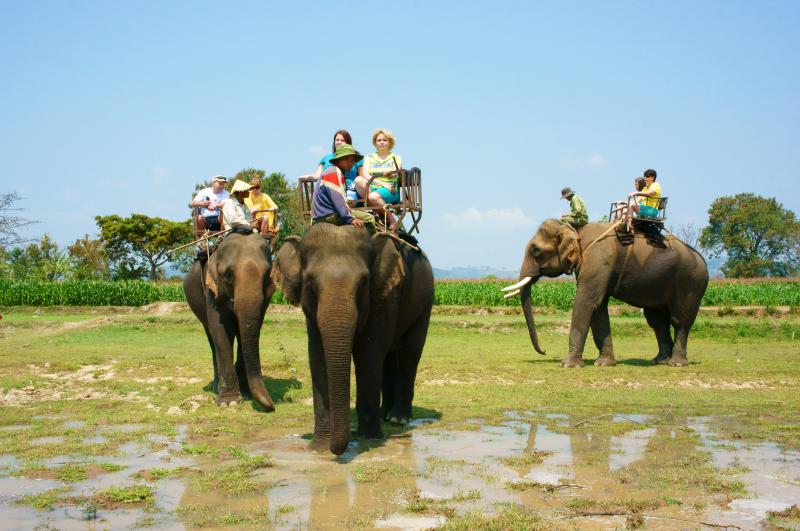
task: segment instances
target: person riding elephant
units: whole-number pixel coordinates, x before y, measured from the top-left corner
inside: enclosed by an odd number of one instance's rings
[[[225,238],[206,262],[196,261],[184,279],[184,291],[190,307],[202,324],[211,348],[214,371],[214,390],[218,393],[217,404],[224,405],[235,403],[242,400],[242,395],[251,396],[267,411],[274,411],[274,404],[264,385],[260,360],[259,343],[261,326],[275,286],[271,278],[271,249],[268,241],[257,234],[232,233]],[[233,360],[233,343],[235,338],[237,343],[237,359],[234,367]]]
[[[575,272],[577,287],[570,328],[568,356],[561,362],[564,367],[584,366],[582,356],[589,327],[600,354],[594,365],[615,365],[608,311],[608,300],[612,296],[635,307],[643,308],[648,325],[654,330],[658,343],[658,354],[652,359],[653,364],[687,365],[687,340],[708,283],[708,270],[704,259],[696,250],[673,236],[666,237],[660,245],[651,245],[646,238],[636,235],[631,243],[624,246],[616,236],[611,223],[589,223],[577,230],[554,219],[544,221],[526,247],[518,284],[504,288],[510,295],[519,293],[531,340],[536,351],[545,354],[539,344],[531,306],[531,287],[541,276],[554,277]]]
[[[294,305],[301,305],[306,318],[315,420],[314,435],[310,447],[315,450],[326,448],[337,455],[344,452],[350,439],[350,356],[355,364],[356,386],[357,434],[367,438],[382,438],[381,419],[404,425],[411,418],[416,372],[427,335],[434,292],[432,268],[425,254],[409,243],[396,241],[397,236],[379,232],[370,238],[366,231],[351,225],[314,223],[303,238],[288,238],[277,254],[273,275],[287,300]]]

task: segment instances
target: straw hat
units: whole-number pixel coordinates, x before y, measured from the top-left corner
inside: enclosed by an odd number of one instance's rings
[[[234,183],[231,189],[231,193],[244,192],[248,192],[252,189],[252,185],[242,180],[237,179]]]

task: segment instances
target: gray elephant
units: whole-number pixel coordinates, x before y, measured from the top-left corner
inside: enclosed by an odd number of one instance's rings
[[[531,287],[541,276],[554,277],[575,272],[577,287],[570,328],[568,356],[561,362],[564,367],[584,366],[582,355],[589,327],[600,354],[594,365],[615,365],[607,304],[610,296],[643,309],[648,325],[654,330],[658,343],[658,354],[652,359],[653,364],[687,365],[687,340],[708,283],[708,271],[704,258],[694,249],[671,235],[664,239],[661,245],[652,245],[640,234],[628,245],[623,245],[609,223],[589,223],[577,231],[555,219],[547,219],[526,246],[519,283],[504,289],[518,290],[532,343],[537,352],[544,354],[539,344],[531,306]]]
[[[395,240],[387,234],[377,234],[370,238],[365,230],[350,225],[336,226],[326,223],[315,223],[302,239],[287,239],[277,254],[273,275],[290,304],[301,305],[306,318],[315,420],[314,435],[310,447],[315,450],[328,449],[337,456],[344,452],[350,439],[350,366],[351,354],[355,366],[356,388],[357,434],[367,438],[382,438],[381,418],[403,424],[410,418],[417,369],[427,334],[433,298],[433,278],[431,266],[425,254]]]
[[[188,302],[193,312],[202,323],[211,348],[214,371],[214,390],[218,392],[217,403],[225,405],[242,401],[243,395],[251,396],[268,411],[274,411],[274,404],[264,385],[261,369],[259,346],[260,332],[265,313],[275,288],[271,278],[271,250],[268,241],[256,234],[244,234],[232,233],[220,243],[205,265],[196,260],[184,281],[184,290]],[[233,347],[234,337],[237,342],[237,359],[234,367],[233,360]]]

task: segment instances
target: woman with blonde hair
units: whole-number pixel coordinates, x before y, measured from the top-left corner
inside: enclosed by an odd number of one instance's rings
[[[386,216],[388,228],[394,229],[394,216],[384,207],[388,204],[397,203],[400,199],[397,183],[397,175],[402,167],[402,157],[392,151],[397,141],[391,130],[380,128],[373,133],[372,142],[377,151],[365,157],[364,162],[364,169],[369,177],[375,177],[368,191],[366,190],[368,179],[361,176],[357,177],[355,182],[359,195],[366,198],[369,206],[375,207],[376,213],[380,216]]]

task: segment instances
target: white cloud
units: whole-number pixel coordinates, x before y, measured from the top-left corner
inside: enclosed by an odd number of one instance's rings
[[[494,209],[480,210],[472,207],[456,213],[449,213],[442,216],[445,227],[451,230],[496,230],[529,229],[534,227],[535,223],[533,219],[529,217],[519,208]]]
[[[305,150],[308,155],[315,157],[321,157],[329,152],[327,148],[320,146],[308,146]]]
[[[590,168],[602,168],[607,166],[608,162],[605,157],[598,153],[594,153],[585,157],[569,159],[564,159],[564,165],[569,167]]]

